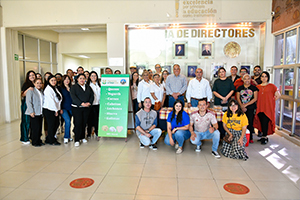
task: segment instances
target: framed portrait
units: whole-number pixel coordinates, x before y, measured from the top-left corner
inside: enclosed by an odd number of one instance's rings
[[[172,66],[174,65],[170,64],[166,64],[162,66],[162,71],[167,70],[171,75],[172,73]]]
[[[251,70],[253,65],[251,64],[253,63],[238,63],[239,69],[245,68],[250,75],[252,74],[252,71]]]
[[[187,77],[192,78],[196,77],[195,72],[196,74],[196,69],[199,68],[200,65],[197,63],[186,63],[186,67],[187,73],[186,71]]]
[[[199,58],[202,59],[213,59],[214,57],[214,41],[210,42],[199,42]]]
[[[188,50],[188,43],[187,41],[185,42],[173,42],[173,53],[172,55],[173,59],[186,59],[189,57],[187,56]]]
[[[212,63],[211,68],[212,69],[211,76],[211,80],[218,78],[218,72],[219,68],[224,67],[226,70],[226,63]]]

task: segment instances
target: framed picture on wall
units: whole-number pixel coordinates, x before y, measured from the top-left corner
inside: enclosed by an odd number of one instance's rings
[[[172,56],[173,54],[173,59],[186,59],[188,58],[187,53],[188,55],[188,42],[186,41],[182,41],[184,42],[173,42],[173,52]]]
[[[162,66],[162,71],[167,70],[171,75],[172,73],[172,66],[174,65],[170,64],[166,64]]]
[[[187,77],[192,78],[196,77],[196,69],[199,68],[200,65],[197,63],[186,63],[186,73]]]
[[[252,71],[251,70],[253,65],[250,63],[238,63],[239,69],[245,68],[249,74],[252,74]]]
[[[210,42],[199,42],[199,58],[202,59],[210,59],[214,58],[214,41]]]

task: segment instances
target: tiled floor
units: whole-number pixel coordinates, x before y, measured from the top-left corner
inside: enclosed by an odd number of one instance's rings
[[[59,146],[51,146],[47,145],[36,149],[30,145],[22,145],[19,139],[19,120],[10,124],[0,125],[0,199],[11,199],[15,200],[24,199],[101,199],[108,200],[112,199],[121,200],[171,200],[230,199],[300,199],[300,147],[277,135],[270,136],[270,144],[265,146],[255,143],[246,148],[250,159],[246,161],[234,160],[223,157],[218,160],[211,155],[211,141],[205,141],[202,147],[202,152],[194,153],[194,146],[186,141],[183,154],[175,155],[175,149],[164,144],[162,138],[158,142],[158,152],[147,149],[139,149],[137,137],[129,131],[128,142],[118,138],[103,138],[98,142],[94,139],[76,149],[73,143]],[[224,184],[233,182],[246,185],[251,191],[245,195],[236,195],[229,193],[223,189]],[[73,179],[84,177],[95,179],[94,185],[84,189],[73,189],[68,185]]]

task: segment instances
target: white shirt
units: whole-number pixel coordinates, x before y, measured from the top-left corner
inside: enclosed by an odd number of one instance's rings
[[[34,88],[37,92],[39,94],[39,98],[40,98],[41,105],[43,105],[44,97],[42,92],[40,91],[35,87]],[[40,113],[44,113],[42,111],[43,107],[41,106],[41,107]]]
[[[82,88],[85,92],[86,86],[85,88],[85,84],[83,85],[78,84],[82,87]]]
[[[209,81],[204,78],[202,78],[200,82],[195,78],[191,80],[189,82],[186,94],[187,102],[190,103],[191,101],[191,97],[199,99],[206,97],[209,103],[212,98],[212,91],[210,86]]]
[[[137,99],[138,103],[142,102],[147,97],[151,97],[150,92],[150,86],[152,82],[150,79],[148,83],[143,80],[139,83],[138,88]]]
[[[56,95],[56,94],[52,88],[48,85],[45,89],[44,92],[44,99],[43,108],[45,108],[49,110],[54,111],[56,112],[60,110],[61,106],[62,96],[60,92],[59,92],[57,88],[56,89],[56,90],[61,97],[61,100],[58,99]]]
[[[159,86],[154,82],[150,85],[150,94],[153,93],[154,93],[154,94],[158,99],[161,103],[162,102],[163,96],[165,92],[164,87],[161,83]],[[153,97],[151,96],[150,96],[152,104],[154,105],[155,103],[155,101]]]
[[[95,84],[91,82],[90,81],[90,86],[92,89],[94,93],[94,100],[92,105],[99,105],[100,101],[100,95],[101,89],[97,82],[95,83],[97,84]]]

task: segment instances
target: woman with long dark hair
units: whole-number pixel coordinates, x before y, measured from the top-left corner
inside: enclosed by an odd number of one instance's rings
[[[232,142],[230,143],[226,143],[228,142],[223,141],[223,145],[221,151],[224,156],[235,159],[240,159],[247,160],[248,158],[244,148],[247,141],[246,136],[245,136],[248,124],[248,120],[241,107],[235,99],[231,99],[228,104],[228,108],[226,112],[224,113],[223,118],[223,124],[224,130],[227,132],[225,133],[230,135],[228,140]]]
[[[89,115],[90,110],[90,106],[91,106],[94,100],[94,95],[93,91],[89,85],[85,84],[86,80],[86,78],[84,74],[79,74],[77,77],[77,83],[71,87],[72,108],[73,118],[74,116],[73,124],[74,122],[75,143],[75,147],[78,147],[80,144],[80,142],[86,143],[87,141],[85,138],[85,130]]]
[[[270,77],[269,73],[267,71],[263,71],[261,75],[261,79],[262,83],[259,85],[257,85],[258,90],[259,88],[258,96],[256,114],[254,118],[254,127],[261,131],[263,135],[261,139],[259,140],[263,145],[268,143],[269,139],[268,139],[267,135],[272,135],[275,131],[275,103],[280,97],[281,96],[279,92],[277,87],[273,84],[269,83]]]
[[[100,138],[98,135],[98,131],[99,115],[99,111],[100,97],[101,87],[97,72],[93,71],[90,74],[87,84],[88,85],[92,88],[94,95],[94,100],[92,104],[87,125],[87,137],[90,138],[91,136],[92,131],[92,127],[94,127],[94,133],[97,138],[98,142]]]
[[[58,114],[61,108],[61,106],[62,96],[57,87],[57,84],[56,77],[52,75],[50,75],[48,79],[49,83],[46,87],[44,91],[44,97],[43,114],[48,125],[48,134],[46,137],[45,143],[52,145],[60,145],[60,144],[55,137],[55,135],[59,125],[59,119]]]
[[[67,144],[71,138],[70,130],[71,126],[72,110],[72,105],[71,107],[72,101],[70,93],[71,85],[72,87],[71,79],[68,75],[64,75],[62,78],[62,84],[60,88],[61,93],[63,98],[61,105],[61,109],[60,113],[65,122],[64,141],[65,144]]]
[[[139,106],[137,100],[138,87],[139,81],[139,74],[137,72],[133,72],[132,75],[132,77],[130,81],[130,85],[132,101],[133,108],[134,114],[136,114],[139,108]]]
[[[21,91],[21,125],[20,123],[21,134],[20,141],[24,144],[30,144],[29,137],[30,121],[30,116],[25,114],[27,108],[26,101],[26,95],[29,90],[32,90],[32,92],[34,88],[34,84],[33,82],[36,78],[36,73],[33,71],[31,70],[26,73],[26,77],[25,81],[22,86]]]
[[[189,116],[183,109],[183,104],[181,100],[176,100],[173,106],[173,111],[169,113],[167,121],[167,134],[164,140],[165,144],[173,146],[175,145],[176,152],[177,154],[182,153],[183,149],[183,145],[184,141],[190,138],[191,134],[189,130],[189,126],[190,122]]]
[[[49,76],[53,76],[51,72],[47,72],[44,74],[43,89],[44,91],[45,89],[49,83],[48,80],[49,82]],[[44,120],[44,126],[45,138],[48,134],[48,127],[47,120]]]

